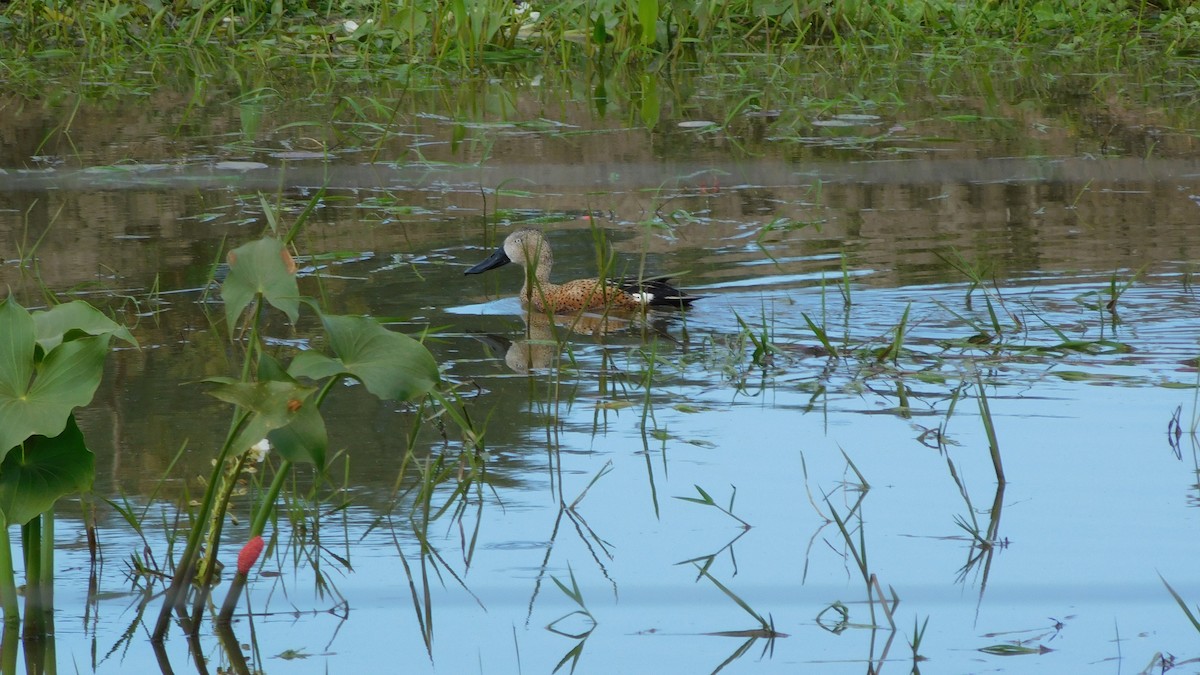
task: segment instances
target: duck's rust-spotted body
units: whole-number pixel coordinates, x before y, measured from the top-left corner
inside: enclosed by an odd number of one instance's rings
[[[524,269],[526,280],[521,292],[522,305],[542,312],[559,313],[577,312],[595,309],[607,309],[631,311],[652,307],[685,308],[698,298],[674,288],[665,276],[639,280],[618,280],[582,279],[556,284],[549,282],[553,259],[549,245],[539,230],[521,229],[513,232],[506,238],[502,246],[487,259],[467,270],[464,274],[477,274],[511,263],[516,263]]]

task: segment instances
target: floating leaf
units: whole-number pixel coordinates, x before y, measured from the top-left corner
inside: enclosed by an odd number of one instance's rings
[[[62,432],[53,437],[36,435],[28,439],[20,450],[9,452],[0,466],[0,510],[6,524],[25,524],[52,507],[58,499],[69,494],[90,489],[94,478],[94,455],[86,446],[82,435],[73,417],[69,415]]]
[[[286,314],[291,321],[296,321],[299,309],[299,292],[294,273],[294,263],[280,239],[264,238],[244,245],[230,252],[229,257],[230,271],[222,286],[222,297],[225,303],[227,323],[232,331],[238,318],[248,305],[260,294],[273,306]]]
[[[1012,656],[1042,654],[1053,651],[1041,645],[1034,647],[1009,643],[980,647],[979,651],[993,655],[1004,656]]]
[[[618,410],[630,407],[634,404],[626,401],[617,401],[604,400],[595,402],[598,409],[609,410]]]

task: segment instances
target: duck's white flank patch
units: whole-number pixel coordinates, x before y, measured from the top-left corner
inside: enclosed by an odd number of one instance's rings
[[[653,294],[645,292],[636,292],[631,294],[635,299],[638,303],[645,305],[649,304],[655,297]]]

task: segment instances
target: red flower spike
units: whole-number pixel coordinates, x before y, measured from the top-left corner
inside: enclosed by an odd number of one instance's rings
[[[243,547],[238,555],[237,564],[237,568],[238,574],[247,575],[264,549],[264,539],[260,536],[255,536],[248,542]]]

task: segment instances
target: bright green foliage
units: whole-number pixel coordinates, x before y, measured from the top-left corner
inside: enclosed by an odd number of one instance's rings
[[[110,336],[114,334],[132,342],[128,332],[114,323],[77,307],[38,313],[44,316],[39,321],[11,297],[0,303],[0,459],[31,436],[55,437],[62,433],[74,408],[89,404],[101,380]],[[82,320],[77,324],[72,322],[73,317]]]
[[[264,343],[261,327],[264,311],[247,313],[244,328],[246,355],[241,378],[210,378],[212,396],[235,405],[233,433],[221,448],[170,585],[151,638],[157,642],[164,640],[174,608],[180,606],[196,580],[202,588],[193,607],[198,621],[214,579],[214,561],[219,549],[222,527],[235,484],[227,467],[241,468],[247,451],[265,437],[283,458],[251,524],[251,536],[262,535],[279,494],[295,462],[312,463],[323,469],[329,439],[319,409],[336,378],[349,377],[361,381],[369,392],[382,399],[411,400],[433,393],[440,381],[437,364],[427,349],[414,339],[386,329],[370,318],[320,314],[327,342],[336,356],[330,357],[309,349],[296,355],[286,372]],[[234,333],[247,307],[262,308],[261,300],[284,312],[293,323],[298,319],[301,299],[292,260],[282,240],[265,238],[237,247],[229,256],[231,270],[222,288],[229,328]],[[238,575],[216,621],[227,626],[246,581],[245,572]],[[325,382],[320,389],[296,381],[301,377]],[[305,305],[319,311],[316,301],[304,298]]]
[[[293,463],[310,463],[320,467],[324,467],[328,438],[323,418],[315,405],[305,405],[295,412],[287,426],[273,430],[267,436],[273,448],[285,459]]]
[[[260,382],[241,382],[224,378],[214,378],[207,381],[220,383],[217,387],[207,392],[216,398],[234,404],[251,413],[230,448],[231,455],[237,456],[245,452],[253,445],[267,436],[268,432],[286,427],[296,420],[306,401],[316,389],[285,380],[271,380]]]
[[[60,344],[73,331],[95,336],[112,335],[131,345],[137,345],[128,329],[117,323],[89,304],[83,301],[72,301],[33,314],[37,342],[44,352],[49,351]]]
[[[387,330],[372,319],[359,317],[325,315],[322,320],[336,358],[331,358],[312,351],[303,352],[294,359],[289,369],[291,376],[318,379],[336,375],[348,376],[358,380],[374,395],[385,400],[411,400],[431,392],[439,381],[438,367],[432,356],[422,344],[402,334]]]
[[[129,332],[83,302],[74,302],[31,314],[11,296],[0,302],[0,543],[0,600],[6,625],[18,620],[20,616],[7,526],[21,524],[26,576],[26,635],[44,634],[42,601],[49,596],[43,585],[53,578],[52,540],[42,541],[43,527],[52,527],[54,502],[67,494],[90,489],[94,476],[94,458],[74,420],[73,409],[90,403],[102,377],[105,358],[112,335],[136,345]]]
[[[357,80],[372,70],[379,75],[431,63],[474,73],[481,65],[541,58],[558,65],[578,56],[610,64],[651,63],[662,54],[675,58],[693,50],[715,55],[734,51],[791,54],[816,43],[849,50],[848,55],[873,46],[923,53],[940,48],[989,50],[998,45],[1015,54],[1029,46],[1063,55],[1097,52],[1106,64],[1119,67],[1134,46],[1168,54],[1189,54],[1200,44],[1200,20],[1193,3],[1137,0],[998,0],[970,2],[955,0],[563,0],[516,3],[511,0],[339,0],[250,1],[240,0],[112,2],[108,0],[11,0],[0,4],[0,58],[8,86],[34,97],[46,95],[45,81],[74,74],[88,80],[130,71],[150,73],[206,62],[236,64],[237,71],[287,62],[289,57],[316,58]]]
[[[87,446],[73,416],[68,416],[65,429],[55,437],[35,436],[28,438],[22,448],[9,453],[0,466],[0,515],[6,525],[24,525],[52,507],[58,499],[69,494],[90,490],[94,476],[94,456]]]
[[[240,247],[229,253],[230,272],[222,286],[222,297],[225,303],[227,322],[231,332],[235,327],[239,316],[258,294],[274,307],[284,312],[293,323],[297,320],[299,311],[299,292],[294,273],[289,267],[290,256],[287,252],[282,241],[272,238],[263,238]]]

